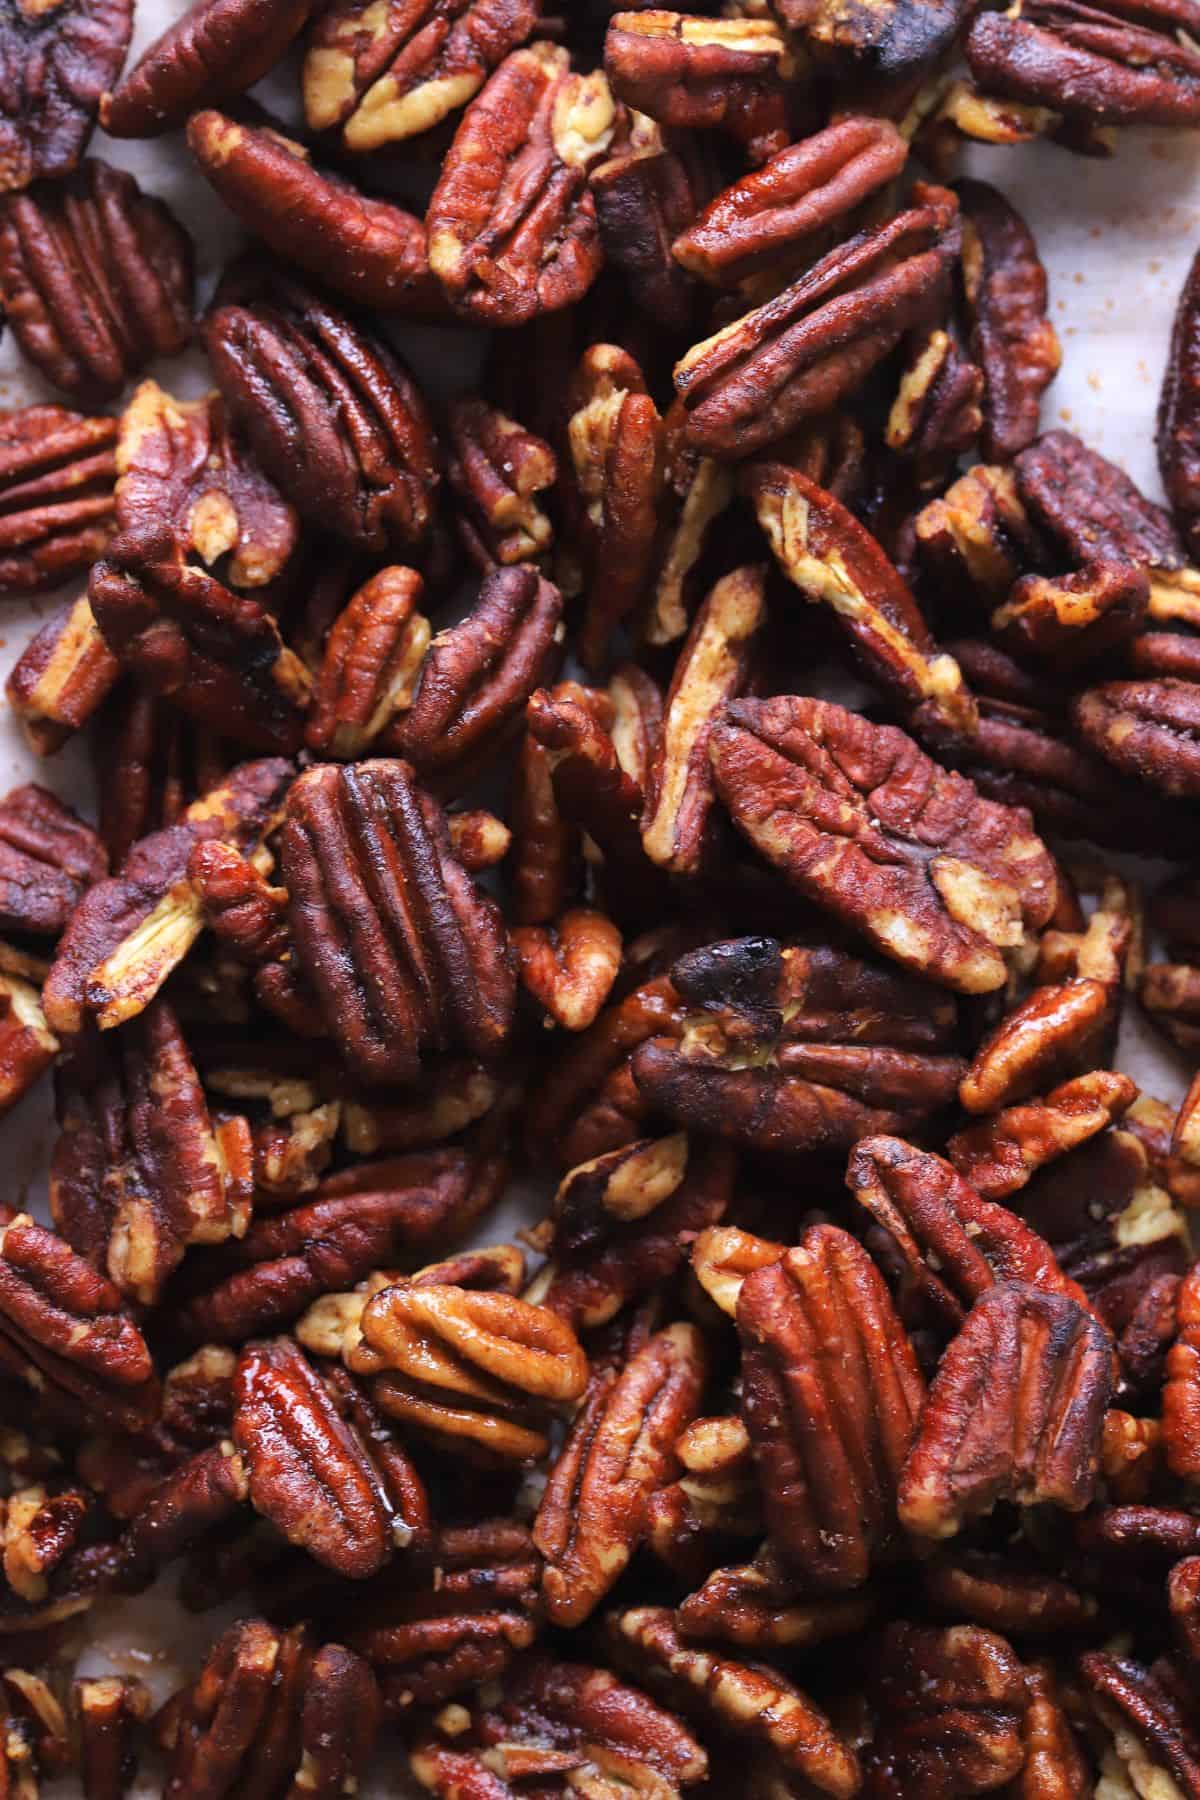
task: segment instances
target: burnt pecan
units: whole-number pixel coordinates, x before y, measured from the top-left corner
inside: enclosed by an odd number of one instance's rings
[[[1159,468],[1173,515],[1193,555],[1200,555],[1200,413],[1200,366],[1197,361],[1200,338],[1200,258],[1194,259],[1179,295],[1159,406],[1157,446]]]
[[[4,71],[0,102],[0,190],[22,189],[37,178],[63,176],[75,168],[95,122],[101,96],[119,72],[131,37],[133,0],[103,0],[97,7],[84,0],[62,0],[51,6],[31,10],[16,0],[6,0],[0,31]]]
[[[1195,738],[1200,719],[1200,685],[1174,679],[1109,682],[1080,694],[1073,704],[1074,723],[1087,745],[1123,773],[1134,775],[1174,797],[1193,798],[1200,793],[1200,757]]]
[[[962,992],[989,992],[1006,980],[1006,955],[1049,920],[1058,884],[1052,858],[1030,828],[1027,814],[980,798],[969,780],[935,765],[902,731],[875,725],[828,702],[800,697],[733,701],[712,734],[711,751],[719,793],[739,829],[792,883],[896,959]]]
[[[703,1339],[694,1325],[678,1324],[654,1335],[621,1369],[604,1369],[595,1376],[560,1454],[551,1470],[533,1529],[533,1541],[545,1559],[541,1588],[552,1625],[574,1627],[587,1619],[620,1576],[644,1533],[649,1496],[671,1478],[678,1466],[672,1450],[676,1438],[697,1413],[708,1369]]]
[[[91,1017],[105,1029],[137,1016],[198,938],[203,925],[200,898],[186,871],[194,844],[214,838],[248,850],[256,846],[274,825],[292,767],[282,759],[268,759],[239,765],[223,783],[192,804],[175,825],[140,840],[124,860],[121,875],[93,884],[77,907],[61,939],[43,991],[47,1019],[54,1031],[71,1036]]]
[[[605,915],[589,908],[567,910],[552,926],[527,926],[514,929],[511,940],[518,962],[520,980],[555,1022],[574,1032],[590,1027],[605,1003],[620,969],[622,942],[620,931]]]
[[[590,167],[606,155],[612,136],[616,108],[603,73],[573,74],[566,50],[542,41],[507,55],[469,106],[446,158],[427,213],[429,264],[456,312],[479,324],[514,326],[578,301],[596,277],[602,258],[594,201],[586,181]]]
[[[352,153],[368,152],[425,132],[471,100],[504,57],[531,35],[540,17],[537,0],[393,0],[382,11],[360,0],[340,0],[317,17],[308,39],[303,72],[303,96],[307,124],[315,131],[339,130],[342,145]]]
[[[1021,1772],[1026,1755],[1021,1733],[1027,1700],[1024,1669],[1004,1637],[970,1624],[943,1630],[897,1622],[884,1630],[870,1665],[868,1693],[878,1720],[868,1754],[866,1791],[876,1800],[898,1800],[911,1792],[929,1796],[931,1800],[949,1800],[996,1790]]]
[[[964,9],[954,0],[935,0],[935,4],[922,4],[915,0],[888,0],[888,4],[863,13],[849,0],[778,0],[775,9],[782,22],[839,78],[864,80],[885,90],[913,82],[947,50],[959,27]]]
[[[515,990],[509,947],[498,907],[468,877],[451,854],[444,812],[419,786],[406,762],[376,760],[348,767],[325,765],[309,770],[291,787],[281,842],[281,860],[296,955],[352,1068],[367,1081],[407,1082],[416,1077],[423,1052],[462,1049],[486,1058],[502,1049],[511,1023]]]
[[[924,1385],[910,1344],[875,1264],[848,1234],[833,1226],[815,1226],[784,1257],[747,1275],[737,1301],[737,1325],[742,1344],[743,1413],[754,1451],[772,1543],[789,1565],[818,1587],[840,1589],[863,1584],[874,1561],[897,1543],[896,1484],[924,1398]],[[844,1421],[852,1414],[857,1423],[849,1434]]]
[[[1031,575],[1017,581],[1005,602],[992,615],[992,628],[1001,644],[1016,655],[1052,659],[1058,667],[1088,661],[1137,635],[1149,606],[1150,584],[1145,571],[1122,564],[1095,562],[1070,575],[1055,577]]]
[[[101,96],[100,117],[104,129],[113,137],[149,138],[183,125],[192,111],[243,93],[271,71],[304,25],[311,9],[311,0],[194,0],[187,10],[151,43],[111,91]]]
[[[1168,1664],[1156,1664],[1150,1670],[1129,1658],[1090,1650],[1079,1659],[1079,1672],[1102,1722],[1113,1734],[1113,1760],[1119,1777],[1129,1777],[1129,1784],[1150,1792],[1168,1784],[1191,1800],[1200,1792],[1200,1737],[1195,1730],[1194,1711],[1185,1696],[1171,1687]],[[1161,1670],[1168,1680],[1158,1679]]]
[[[61,931],[74,907],[90,883],[102,878],[107,870],[107,857],[97,835],[45,788],[32,783],[12,790],[0,802],[0,928],[53,937]]]
[[[715,18],[651,9],[614,13],[608,28],[604,52],[606,73],[619,100],[667,126],[723,130],[742,146],[751,162],[763,162],[786,146],[790,138],[785,82],[796,66],[784,34],[772,18],[752,15]]]
[[[8,197],[0,208],[0,289],[8,321],[20,348],[52,384],[71,393],[99,400],[114,396],[152,356],[180,351],[192,337],[192,242],[164,203],[142,193],[132,175],[92,158],[64,182]]]
[[[290,276],[277,275],[239,298],[236,289],[227,290],[205,323],[204,336],[213,371],[234,419],[242,425],[262,464],[304,517],[320,518],[329,531],[374,554],[419,543],[429,529],[438,474],[437,449],[427,408],[404,366],[391,351]]]
[[[1112,1343],[1106,1330],[1067,1294],[1004,1281],[983,1292],[942,1359],[899,1482],[899,1516],[905,1527],[919,1537],[953,1536],[967,1519],[989,1512],[1001,1497],[1023,1504],[1052,1503],[1071,1511],[1083,1511],[1092,1497],[1098,1472],[1102,1425],[1113,1387]]]
[[[51,587],[85,567],[102,552],[113,530],[116,422],[105,418],[90,419],[58,407],[36,406],[0,415],[0,594],[34,592]]]
[[[330,628],[315,686],[304,739],[311,750],[340,759],[351,759],[362,754],[398,712],[409,706],[431,635],[428,621],[418,609],[425,586],[415,570],[397,566],[378,570],[353,596]]]
[[[841,503],[798,469],[781,462],[751,464],[742,481],[782,572],[808,598],[829,607],[845,631],[870,677],[902,703],[970,735],[976,722],[975,705],[953,657],[939,651],[913,597],[879,544]]]
[[[483,399],[475,396],[455,399],[448,408],[448,481],[461,507],[457,526],[475,560],[485,569],[496,562],[502,566],[539,559],[549,551],[554,536],[551,521],[538,503],[538,494],[553,486],[557,478],[557,463],[551,446]]]
[[[762,449],[809,418],[832,411],[927,313],[930,306],[946,288],[955,234],[956,201],[945,189],[917,189],[918,204],[877,228],[865,230],[821,259],[783,293],[692,348],[675,367],[675,385],[687,411],[686,442],[706,453],[737,459]]]
[[[1025,1104],[1013,1105],[955,1134],[947,1143],[947,1155],[956,1168],[985,1199],[1005,1199],[1025,1186],[1037,1169],[1097,1135],[1126,1113],[1138,1095],[1135,1085],[1127,1076],[1101,1069],[1076,1077]]]
[[[244,125],[216,110],[193,112],[187,122],[187,141],[200,169],[223,201],[275,254],[308,272],[357,305],[383,310],[436,316],[439,305],[426,254],[426,231],[420,220],[393,203],[365,196],[342,177],[314,166],[307,151],[270,128]]]
[[[1033,441],[1038,429],[1041,395],[1057,372],[1062,357],[1057,335],[1047,316],[1047,277],[1026,222],[1001,193],[983,181],[963,180],[955,184],[962,216],[962,265],[967,301],[972,321],[971,350],[985,377],[983,450],[989,462],[1006,463]]]

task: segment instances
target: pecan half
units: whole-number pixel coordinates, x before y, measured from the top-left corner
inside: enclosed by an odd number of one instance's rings
[[[0,1114],[9,1110],[52,1064],[59,1049],[59,1042],[47,1025],[38,990],[21,972],[3,968],[3,954],[0,950]]]
[[[449,457],[446,477],[462,509],[457,524],[470,552],[482,567],[538,560],[549,551],[553,538],[552,522],[538,504],[538,495],[555,484],[558,471],[552,447],[483,399],[473,396],[454,399],[448,410]]]
[[[1026,1755],[1021,1733],[1026,1704],[1025,1671],[1004,1637],[968,1624],[943,1630],[896,1622],[883,1631],[872,1664],[869,1692],[878,1716],[875,1735],[867,1755],[868,1791],[882,1800],[897,1800],[910,1792],[935,1800],[949,1800],[996,1790],[1020,1773]]]
[[[72,1695],[79,1736],[79,1773],[85,1800],[122,1800],[135,1776],[141,1729],[151,1713],[151,1694],[144,1684],[135,1678],[111,1675],[74,1681]]]
[[[786,146],[791,136],[784,82],[795,66],[784,34],[772,18],[750,15],[716,19],[650,8],[613,14],[604,46],[605,69],[618,99],[667,126],[721,130],[736,139],[753,163],[763,162]]]
[[[51,755],[100,708],[119,677],[120,665],[104,643],[85,595],[54,615],[34,636],[14,664],[4,691],[31,748],[39,755]]]
[[[1027,1505],[1051,1502],[1070,1511],[1083,1511],[1092,1497],[1098,1471],[1103,1418],[1113,1390],[1112,1342],[1104,1328],[1069,1296],[1008,1281],[991,1287],[977,1300],[964,1325],[943,1356],[899,1483],[899,1516],[905,1527],[919,1537],[952,1537],[967,1519],[989,1512],[1002,1497]]]
[[[605,1003],[621,966],[622,939],[619,930],[602,912],[581,908],[569,910],[551,926],[527,926],[514,929],[511,940],[517,957],[520,981],[556,1023],[577,1032],[591,1025]]]
[[[352,597],[329,631],[306,725],[305,740],[310,749],[341,760],[359,757],[411,700],[431,635],[428,621],[418,609],[425,586],[415,570],[397,566],[378,570]]]
[[[980,1045],[960,1087],[959,1098],[968,1111],[978,1114],[990,1113],[1033,1095],[1040,1088],[1085,1069],[1095,1061],[1113,1026],[1114,983],[1085,978],[1037,988],[1007,1014]]]
[[[116,422],[105,418],[90,419],[57,407],[34,406],[0,415],[0,594],[31,593],[53,586],[88,565],[102,551],[113,529]]]
[[[101,96],[119,72],[131,37],[133,0],[103,0],[99,6],[84,0],[62,0],[55,5],[27,10],[16,0],[6,0],[0,31],[4,72],[0,104],[0,190],[22,189],[40,177],[61,177],[75,168],[95,122]]]
[[[973,1623],[1014,1636],[1077,1632],[1091,1624],[1099,1610],[1097,1599],[1065,1581],[1024,1565],[1003,1554],[967,1551],[941,1555],[923,1570],[923,1589],[928,1598],[940,1615],[968,1619]]]
[[[510,53],[469,106],[444,163],[428,209],[429,264],[456,312],[479,324],[515,326],[578,301],[594,280],[602,259],[594,202],[587,184],[588,170],[606,154],[614,131],[614,103],[602,71],[587,75],[571,73],[567,51],[546,42]]]
[[[243,93],[271,71],[303,26],[311,9],[311,0],[194,0],[187,10],[151,43],[99,105],[102,127],[113,137],[149,138],[183,125],[192,111]]]
[[[1059,369],[1061,352],[1057,334],[1047,316],[1047,277],[1026,222],[1001,193],[986,183],[964,179],[955,184],[962,216],[962,265],[968,306],[972,317],[971,347],[985,380],[983,451],[989,462],[1006,463],[1029,445],[1037,434],[1041,395]]]
[[[32,783],[12,790],[0,802],[0,928],[49,937],[57,937],[86,888],[106,874],[108,858],[96,834],[48,790]]]
[[[987,1200],[1005,1199],[1025,1186],[1037,1169],[1097,1135],[1126,1113],[1138,1095],[1134,1082],[1115,1071],[1099,1069],[1069,1080],[1027,1103],[1006,1107],[992,1116],[955,1134],[946,1144],[947,1155],[961,1175]]]
[[[1192,799],[1200,793],[1200,756],[1195,737],[1200,720],[1200,685],[1174,679],[1109,682],[1080,694],[1072,705],[1075,725],[1086,744],[1121,772],[1134,775],[1172,796]]]
[[[1200,257],[1192,263],[1179,296],[1159,406],[1157,443],[1159,468],[1176,523],[1194,556],[1200,554],[1200,364],[1197,359],[1200,348]]]
[[[153,355],[181,351],[192,335],[192,245],[186,232],[163,202],[143,194],[131,174],[90,159],[67,181],[6,198],[0,210],[0,290],[9,324],[22,351],[54,385],[73,394],[100,400],[116,395]]]
[[[1055,665],[1064,667],[1090,660],[1138,634],[1149,606],[1150,582],[1144,570],[1099,561],[1063,577],[1027,576],[1016,583],[1005,603],[992,614],[992,629],[1002,645],[1018,656],[1053,659]]]
[[[792,883],[896,959],[962,992],[989,992],[1006,980],[1005,956],[1050,918],[1057,886],[1053,862],[1022,811],[981,799],[970,782],[937,766],[896,728],[876,726],[828,702],[797,697],[732,702],[712,734],[711,751],[719,793],[739,829]]]
[[[1149,1670],[1131,1659],[1090,1650],[1079,1659],[1079,1672],[1102,1722],[1113,1734],[1114,1761],[1119,1775],[1126,1773],[1143,1793],[1168,1784],[1189,1799],[1200,1792],[1200,1741],[1189,1700],[1169,1686],[1169,1664],[1156,1664]],[[1160,1670],[1168,1676],[1167,1682],[1157,1679]]]

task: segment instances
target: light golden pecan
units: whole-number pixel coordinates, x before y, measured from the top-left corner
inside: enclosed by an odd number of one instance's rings
[[[554,485],[559,469],[551,446],[479,396],[454,399],[448,410],[448,481],[460,505],[457,526],[471,556],[482,568],[538,560],[550,551],[554,534],[551,520],[542,509],[537,496]]]
[[[554,924],[518,927],[511,933],[522,983],[555,1022],[572,1031],[582,1031],[592,1024],[605,1003],[621,966],[622,938],[618,927],[602,913],[590,908],[569,909]]]
[[[1012,1105],[955,1134],[945,1146],[950,1161],[985,1199],[1001,1200],[1021,1190],[1041,1167],[1092,1138],[1122,1117],[1137,1097],[1137,1087],[1127,1076],[1100,1068],[1067,1081],[1024,1104]]]
[[[348,761],[363,754],[396,715],[410,705],[432,630],[419,608],[424,586],[419,573],[401,565],[378,570],[352,597],[330,628],[305,730],[305,742],[313,751]]]
[[[100,707],[119,677],[120,665],[103,640],[85,594],[56,614],[37,632],[15,662],[4,690],[27,741],[36,754],[47,757],[59,749]]]
[[[773,19],[761,16],[706,17],[651,8],[613,13],[605,44],[605,66],[615,94],[629,106],[668,126],[721,130],[736,139],[753,163],[762,162],[784,148],[790,138],[784,82],[796,68],[786,37]]]

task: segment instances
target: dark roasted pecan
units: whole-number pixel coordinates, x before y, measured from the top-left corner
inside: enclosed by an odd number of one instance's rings
[[[316,131],[339,129],[343,146],[359,154],[421,134],[470,101],[503,58],[531,35],[540,17],[537,0],[391,0],[382,10],[360,0],[340,0],[319,15],[309,37],[303,73],[303,95],[307,124]]]
[[[790,135],[784,79],[795,71],[795,62],[783,32],[771,18],[752,15],[712,18],[654,9],[614,13],[605,42],[605,66],[615,94],[629,106],[669,126],[721,130],[736,139],[752,162],[761,163],[788,145]]]
[[[557,476],[557,463],[551,446],[481,398],[474,396],[455,399],[448,409],[449,454],[446,477],[462,509],[456,522],[468,549],[481,567],[536,561],[549,551],[554,536],[551,522],[538,503],[538,494],[553,486]]]
[[[113,397],[152,356],[182,350],[192,334],[192,247],[186,232],[162,202],[143,194],[131,174],[90,159],[66,181],[7,198],[0,209],[0,289],[8,321],[23,352],[56,387],[94,400]]]
[[[586,76],[572,72],[567,51],[541,41],[507,56],[468,109],[445,160],[427,212],[429,264],[456,312],[479,324],[515,326],[578,301],[594,280],[602,260],[595,206],[586,181],[590,167],[605,156],[612,138],[616,109],[602,70]]]
[[[844,629],[870,677],[905,706],[922,708],[922,716],[972,735],[976,720],[974,703],[954,659],[939,651],[912,595],[879,544],[834,496],[784,462],[751,464],[743,483],[780,567],[787,579],[810,599],[828,607]]]
[[[972,321],[972,353],[985,375],[983,452],[990,462],[1004,463],[1026,448],[1037,435],[1041,394],[1057,372],[1062,357],[1057,335],[1047,316],[1047,282],[1033,237],[1021,216],[998,190],[983,182],[966,180],[956,183],[962,218],[964,283]]]
[[[895,728],[877,726],[826,701],[795,697],[732,702],[712,734],[711,750],[719,793],[740,829],[796,886],[898,960],[962,992],[989,992],[1006,980],[1006,956],[1049,920],[1058,884],[1052,860],[1022,811],[981,799],[970,782],[930,761],[909,738]]]
[[[306,150],[269,128],[244,125],[213,109],[193,113],[187,123],[187,142],[200,168],[227,206],[276,254],[313,275],[357,305],[434,317],[441,310],[426,256],[426,232],[420,220],[394,203],[365,196],[339,175],[315,167]]]
[[[1007,1555],[968,1551],[943,1554],[923,1569],[924,1593],[940,1615],[955,1618],[967,1617],[974,1624],[1015,1636],[1076,1632],[1088,1626],[1099,1611],[1097,1599],[1060,1579],[1019,1563]]]
[[[98,6],[85,0],[62,0],[50,6],[28,7],[19,0],[6,0],[0,31],[4,72],[0,89],[0,190],[22,189],[40,177],[59,177],[74,169],[94,125],[101,96],[119,72],[131,36],[133,0],[102,0]]]
[[[956,232],[956,201],[945,189],[917,189],[918,204],[883,225],[862,232],[828,254],[778,296],[692,348],[675,367],[675,384],[687,410],[686,441],[699,451],[738,459],[779,439],[807,419],[833,410],[926,314],[946,286]]]
[[[11,1794],[35,1800],[40,1790],[39,1776],[52,1779],[69,1769],[74,1759],[66,1715],[58,1697],[45,1678],[21,1667],[8,1667],[0,1678],[0,1725],[3,1729],[0,1752],[0,1777]]]
[[[31,784],[14,789],[0,801],[0,929],[57,937],[87,887],[107,872],[107,858],[97,835],[45,788]]]
[[[53,1030],[69,1036],[78,1032],[90,1017],[106,1029],[133,1017],[144,1008],[199,936],[204,921],[198,892],[186,873],[191,852],[196,843],[215,838],[246,850],[256,847],[277,821],[291,765],[279,758],[241,764],[225,781],[188,807],[177,824],[140,840],[125,859],[120,875],[94,884],[77,907],[61,940],[43,992],[47,1018]]]
[[[881,1275],[861,1247],[836,1226],[815,1226],[780,1260],[747,1275],[737,1300],[737,1323],[742,1345],[743,1410],[762,1484],[764,1509],[773,1545],[790,1566],[817,1587],[840,1589],[863,1584],[873,1562],[897,1543],[896,1484],[924,1398],[924,1385],[909,1340],[894,1311]]]
[[[1174,797],[1193,798],[1200,794],[1200,748],[1197,743],[1197,731],[1200,726],[1200,685],[1174,679],[1109,682],[1080,694],[1073,704],[1073,719],[1086,744],[1123,773],[1133,775]]]
[[[868,1751],[866,1792],[875,1800],[898,1800],[915,1793],[933,1800],[956,1800],[1001,1788],[1021,1771],[1026,1753],[1021,1728],[1027,1702],[1025,1670],[1004,1638],[971,1624],[943,1630],[896,1622],[885,1629],[872,1659],[868,1691],[876,1716],[875,1735]]]
[[[361,755],[395,716],[410,704],[430,638],[429,622],[418,609],[425,584],[413,569],[397,566],[379,570],[352,597],[329,630],[304,737],[309,748],[328,756],[348,760]]]
[[[150,44],[113,89],[102,97],[99,116],[106,131],[114,137],[152,137],[184,124],[189,114],[201,107],[230,99],[252,86],[273,68],[307,20],[312,0],[194,0],[187,10]]]
[[[654,1335],[622,1368],[603,1368],[596,1374],[549,1476],[533,1529],[533,1541],[544,1557],[543,1595],[551,1624],[573,1628],[587,1619],[621,1575],[644,1534],[649,1497],[678,1471],[673,1443],[697,1413],[708,1370],[703,1337],[693,1325],[678,1324]]]
[[[1002,645],[1018,656],[1051,659],[1058,668],[1088,661],[1137,635],[1149,605],[1150,585],[1146,571],[1117,563],[1095,562],[1070,575],[1055,577],[1029,575],[1016,582],[1006,601],[992,615],[992,629]]]
[[[976,1302],[960,1332],[944,1353],[899,1483],[899,1515],[906,1528],[918,1536],[938,1538],[953,1536],[967,1519],[988,1513],[1001,1497],[1026,1505],[1050,1503],[1079,1512],[1090,1502],[1098,1473],[1102,1425],[1113,1387],[1112,1342],[1104,1328],[1068,1295],[1007,1281],[989,1288]]]
[[[287,890],[270,885],[252,861],[219,839],[198,843],[189,857],[188,874],[200,896],[205,922],[232,957],[253,967],[282,960],[291,946],[286,917]]]
[[[1200,365],[1197,360],[1200,344],[1200,261],[1197,257],[1190,269],[1179,296],[1161,395],[1158,422],[1158,461],[1163,483],[1178,527],[1194,556],[1200,554]]]
[[[968,356],[956,331],[939,322],[931,329],[918,328],[910,334],[906,345],[904,365],[889,415],[884,440],[887,447],[910,460],[919,486],[940,485],[948,460],[973,445],[982,424],[980,401],[983,388],[982,372]]]
[[[175,1695],[158,1716],[157,1731],[170,1760],[163,1792],[173,1800],[232,1800],[237,1794],[261,1800],[280,1794],[309,1794],[313,1800],[333,1800],[356,1791],[372,1750],[380,1719],[380,1696],[371,1670],[359,1656],[335,1643],[316,1650],[302,1626],[282,1634],[258,1618],[236,1623],[218,1640],[195,1682]]]
[[[151,1694],[144,1684],[136,1678],[111,1675],[75,1680],[72,1695],[79,1740],[79,1771],[84,1800],[122,1800],[133,1782],[138,1760],[140,1732],[151,1711]]]
[[[451,853],[444,812],[416,783],[407,763],[378,760],[347,767],[326,764],[308,771],[291,787],[281,842],[281,862],[297,959],[355,1073],[370,1082],[412,1082],[425,1052],[460,1049],[486,1058],[504,1047],[516,995],[509,946],[497,905],[471,882]]]
[[[613,154],[590,170],[589,184],[596,209],[606,265],[622,273],[633,305],[662,329],[682,333],[688,329],[695,311],[695,283],[672,254],[672,242],[692,222],[712,187],[712,172],[700,141],[678,132],[665,133],[647,114],[629,114],[629,129],[612,148]]]
[[[103,641],[85,595],[56,613],[35,635],[14,664],[4,691],[31,748],[39,755],[52,755],[100,707],[119,677],[120,666]]]
[[[103,550],[113,530],[116,422],[105,418],[90,419],[57,407],[36,406],[0,415],[0,594],[35,592],[55,585],[88,565]]]
[[[953,1165],[985,1199],[1004,1199],[1023,1188],[1037,1169],[1100,1133],[1126,1113],[1138,1095],[1132,1080],[1114,1071],[1097,1069],[1065,1082],[1029,1102],[1008,1107],[955,1134],[945,1147]]]
[[[1101,1721],[1112,1733],[1114,1773],[1133,1791],[1179,1793],[1192,1800],[1200,1793],[1200,1736],[1196,1732],[1194,1707],[1183,1693],[1172,1689],[1168,1662],[1147,1669],[1131,1659],[1093,1650],[1079,1658],[1079,1671]]]
[[[605,1003],[621,966],[622,939],[619,930],[605,915],[589,908],[567,910],[552,926],[520,926],[512,932],[512,944],[517,957],[520,981],[555,1021],[570,1030],[581,1031],[590,1026]]]
[[[208,317],[204,336],[214,374],[235,420],[243,426],[262,463],[304,517],[319,518],[328,530],[376,554],[418,543],[428,531],[437,479],[437,452],[427,408],[402,363],[390,350],[289,276],[279,276],[240,299],[233,293]]]
[[[798,1649],[861,1631],[875,1612],[875,1597],[863,1591],[845,1594],[807,1593],[804,1583],[785,1570],[768,1544],[749,1565],[714,1569],[700,1588],[683,1602],[677,1613],[678,1630],[685,1638],[724,1642],[745,1647],[749,1651]],[[704,1495],[703,1475],[689,1471],[675,1488],[686,1487],[690,1495]],[[676,1448],[682,1459],[687,1454],[689,1437],[716,1422],[701,1420]],[[728,1519],[727,1503],[722,1507],[721,1520]],[[730,1484],[727,1476],[723,1484],[727,1492]]]

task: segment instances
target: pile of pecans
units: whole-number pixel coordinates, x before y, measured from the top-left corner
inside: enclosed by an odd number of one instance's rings
[[[361,1790],[379,1740],[440,1800],[956,1800],[1200,1800],[1200,1282],[1187,1217],[1200,1203],[1200,1075],[1177,1113],[1112,1066],[1123,1005],[1137,1003],[1195,1065],[1200,1049],[1200,709],[1200,260],[1183,292],[1163,391],[1159,453],[1169,512],[1070,432],[1038,428],[1060,353],[1032,234],[997,188],[952,175],[959,146],[1046,137],[1070,152],[1107,155],[1123,125],[1200,125],[1200,0],[1020,0],[1006,12],[935,0],[734,0],[703,14],[501,0],[199,0],[123,75],[133,0],[0,0],[0,297],[22,354],[65,399],[0,417],[0,593],[23,596],[87,576],[18,659],[7,696],[39,756],[87,733],[98,779],[95,830],[38,784],[0,800],[0,1106],[54,1071],[50,1227],[0,1206],[0,1792],[24,1800],[70,1769],[90,1800],[120,1800],[143,1754],[171,1800],[329,1800]],[[164,1707],[128,1675],[71,1680],[97,1602],[148,1589],[166,1570],[194,1611],[237,1593],[245,1613]],[[118,138],[185,130],[192,158],[252,239],[196,321],[190,234],[126,172],[82,156],[97,117]],[[484,370],[471,393],[425,394],[392,342],[411,320],[454,327]],[[303,142],[240,96],[302,45]],[[140,375],[153,359],[198,343],[215,386],[187,402]],[[541,1192],[543,1219],[501,1243],[491,1213],[515,1189]],[[1120,852],[1171,856],[1147,903]],[[427,189],[423,219],[391,194]]]

